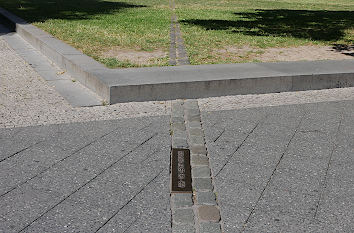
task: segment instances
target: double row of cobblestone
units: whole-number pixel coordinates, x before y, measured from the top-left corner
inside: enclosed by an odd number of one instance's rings
[[[172,227],[172,233],[192,232],[203,233],[212,232],[214,233],[221,232],[220,215],[220,211],[218,207],[210,170],[209,161],[202,128],[199,107],[197,101],[193,100],[177,100],[172,103],[171,117],[172,148],[181,148],[190,149],[191,153],[192,181],[193,193],[171,193]]]
[[[170,57],[169,64],[172,65],[186,65],[190,64],[190,63],[187,52],[185,47],[184,42],[176,14],[175,13],[175,0],[170,0],[170,7],[173,11],[171,17],[170,39],[170,48],[169,59]]]

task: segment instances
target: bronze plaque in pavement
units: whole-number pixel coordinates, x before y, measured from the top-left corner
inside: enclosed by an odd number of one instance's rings
[[[191,166],[190,165],[190,150],[188,149],[180,149],[172,148],[171,170],[172,175],[171,190],[173,192],[192,192]]]

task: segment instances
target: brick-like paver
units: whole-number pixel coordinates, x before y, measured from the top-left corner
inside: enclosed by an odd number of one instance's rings
[[[220,218],[220,213],[218,208],[214,205],[202,205],[198,207],[198,214],[201,221],[219,222]]]

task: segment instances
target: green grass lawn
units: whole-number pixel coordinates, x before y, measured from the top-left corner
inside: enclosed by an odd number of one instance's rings
[[[224,48],[238,48],[247,47],[263,49],[273,47],[293,47],[307,45],[321,45],[344,44],[349,45],[354,43],[354,0],[202,0],[177,0],[177,13],[183,35],[192,64],[244,62],[250,62],[254,61],[251,55],[244,54],[240,57],[227,54]]]
[[[169,49],[169,40],[170,10],[168,6],[168,1],[160,0],[109,0],[105,1],[97,0],[0,0],[0,6],[5,8],[25,19],[29,22],[71,45],[97,60],[112,68],[119,67],[127,67],[146,66],[143,64],[137,64],[128,60],[119,60],[113,56],[109,57],[104,54],[112,49],[114,53],[119,53],[121,50],[133,52],[135,51],[148,53],[156,50],[160,50],[167,53]],[[152,58],[148,65],[168,65],[168,56]]]

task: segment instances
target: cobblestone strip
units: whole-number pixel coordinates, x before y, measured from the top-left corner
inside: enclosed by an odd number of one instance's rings
[[[175,233],[184,233],[195,232],[195,228],[193,203],[192,194],[190,193],[171,193],[172,232]],[[184,117],[184,110],[183,106],[184,102],[181,100],[177,100],[172,103],[171,114],[171,128],[172,144],[172,148],[181,148],[188,149],[188,140]]]
[[[172,232],[186,232],[206,233],[210,232],[215,233],[221,232],[221,222],[220,211],[218,206],[213,184],[207,151],[205,144],[204,135],[202,128],[198,102],[194,100],[177,100],[172,103],[171,122],[172,148],[189,148],[191,152],[192,182],[193,190],[193,194],[171,193],[172,224]]]
[[[172,65],[186,65],[190,64],[189,58],[185,48],[184,41],[181,34],[180,27],[179,23],[178,22],[177,17],[174,11],[175,11],[175,0],[170,0],[170,8],[173,10],[171,18],[170,40],[170,53],[169,55],[170,59],[169,64]]]

